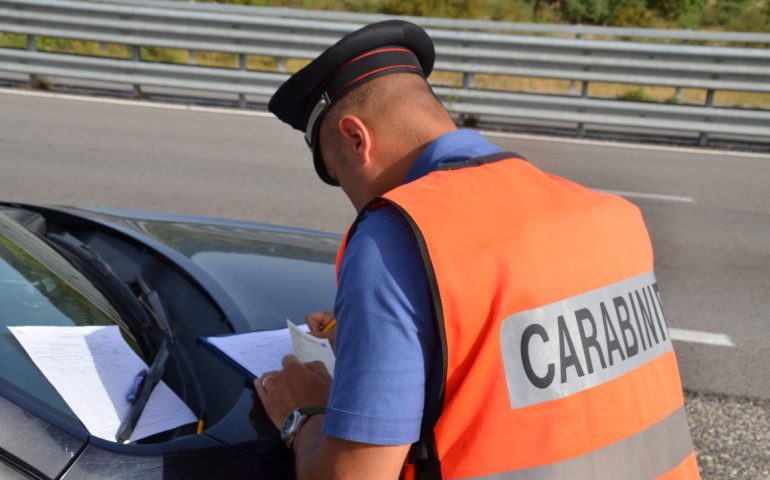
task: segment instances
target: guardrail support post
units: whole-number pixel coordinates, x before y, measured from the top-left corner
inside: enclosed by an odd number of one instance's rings
[[[132,58],[133,62],[141,62],[141,47],[138,45],[132,45]],[[137,98],[142,97],[141,86],[138,84],[133,84],[132,89],[133,87],[133,96]]]
[[[475,78],[473,72],[463,72],[462,83],[462,89],[473,89],[475,86]],[[460,125],[465,125],[469,117],[465,113],[461,113],[458,120],[459,120]]]
[[[465,72],[463,73],[462,84],[462,88],[465,89],[470,89],[475,87],[475,80],[474,73],[472,72]]]
[[[278,65],[277,67],[279,72],[284,73],[287,71],[286,66],[286,58],[284,57],[279,57],[278,60]]]
[[[196,63],[196,59],[195,52],[194,50],[188,50],[188,64],[193,65],[197,64]]]
[[[706,98],[705,107],[712,107],[714,98],[714,89],[708,89]],[[699,139],[698,141],[699,145],[703,146],[707,145],[708,141],[708,133],[704,132],[699,135]]]
[[[27,34],[27,51],[37,51],[37,37],[31,34]],[[31,87],[35,87],[39,83],[38,76],[34,74],[29,75]]]
[[[677,86],[675,89],[675,93],[674,95],[676,99],[680,102],[682,102],[684,97],[683,96],[682,87]],[[685,45],[689,44],[689,39],[685,38],[681,44]]]
[[[589,88],[589,81],[585,80],[582,82],[581,93],[581,98],[588,98]],[[582,123],[578,123],[577,130],[577,134],[578,138],[584,137],[585,133],[585,124],[581,122]]]
[[[568,94],[572,95],[576,94],[577,90],[577,81],[573,78],[570,82],[568,89]],[[583,36],[579,33],[575,35],[575,39],[578,40]]]
[[[247,61],[246,54],[241,53],[239,56],[239,69],[244,72],[247,68]],[[245,94],[239,92],[238,97],[238,104],[239,108],[247,108],[247,103]]]

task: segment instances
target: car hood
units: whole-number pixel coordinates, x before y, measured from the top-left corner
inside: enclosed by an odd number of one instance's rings
[[[89,209],[69,207],[61,209],[72,214],[93,220],[129,235],[167,256],[197,280],[223,307],[236,331],[284,327],[287,316],[299,324],[307,312],[332,309],[336,290],[334,268],[336,253],[341,240],[340,236],[320,232],[224,219],[110,209]]]

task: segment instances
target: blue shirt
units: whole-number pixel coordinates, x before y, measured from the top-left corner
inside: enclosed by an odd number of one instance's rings
[[[338,319],[334,379],[323,430],[326,435],[363,443],[383,445],[403,445],[418,441],[427,389],[429,397],[435,399],[440,382],[440,359],[437,337],[431,314],[430,293],[422,259],[411,229],[401,215],[392,208],[381,208],[365,214],[347,247],[340,270],[339,286],[334,309]],[[405,182],[411,182],[429,173],[442,163],[456,162],[497,152],[501,149],[487,142],[481,134],[472,130],[457,130],[441,136],[423,150],[406,176]]]

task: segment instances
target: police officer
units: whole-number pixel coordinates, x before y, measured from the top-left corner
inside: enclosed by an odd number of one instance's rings
[[[660,304],[649,239],[638,209],[620,198],[594,192],[566,180],[543,173],[518,156],[489,143],[477,132],[458,129],[425,80],[434,65],[433,43],[422,29],[406,21],[385,21],[349,34],[288,80],[277,90],[268,107],[277,117],[304,133],[319,177],[329,185],[340,185],[358,212],[338,254],[338,294],[335,302],[337,359],[333,379],[319,363],[301,364],[293,357],[284,358],[283,370],[265,374],[253,383],[268,415],[295,453],[298,478],[515,478],[698,478],[698,471],[686,421],[677,366]],[[317,312],[307,317],[312,331],[318,335],[334,317]]]

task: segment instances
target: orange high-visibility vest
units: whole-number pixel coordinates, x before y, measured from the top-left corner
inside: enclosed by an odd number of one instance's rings
[[[419,468],[426,477],[502,479],[694,479],[699,475],[684,408],[677,363],[661,307],[649,238],[639,208],[616,196],[598,193],[542,171],[509,153],[497,154],[447,166],[391,191],[371,203],[365,210],[388,204],[400,212],[412,228],[422,253],[444,362],[442,397],[433,401],[427,398],[422,443],[432,458]],[[338,268],[347,243],[355,231],[355,222],[338,254]]]

